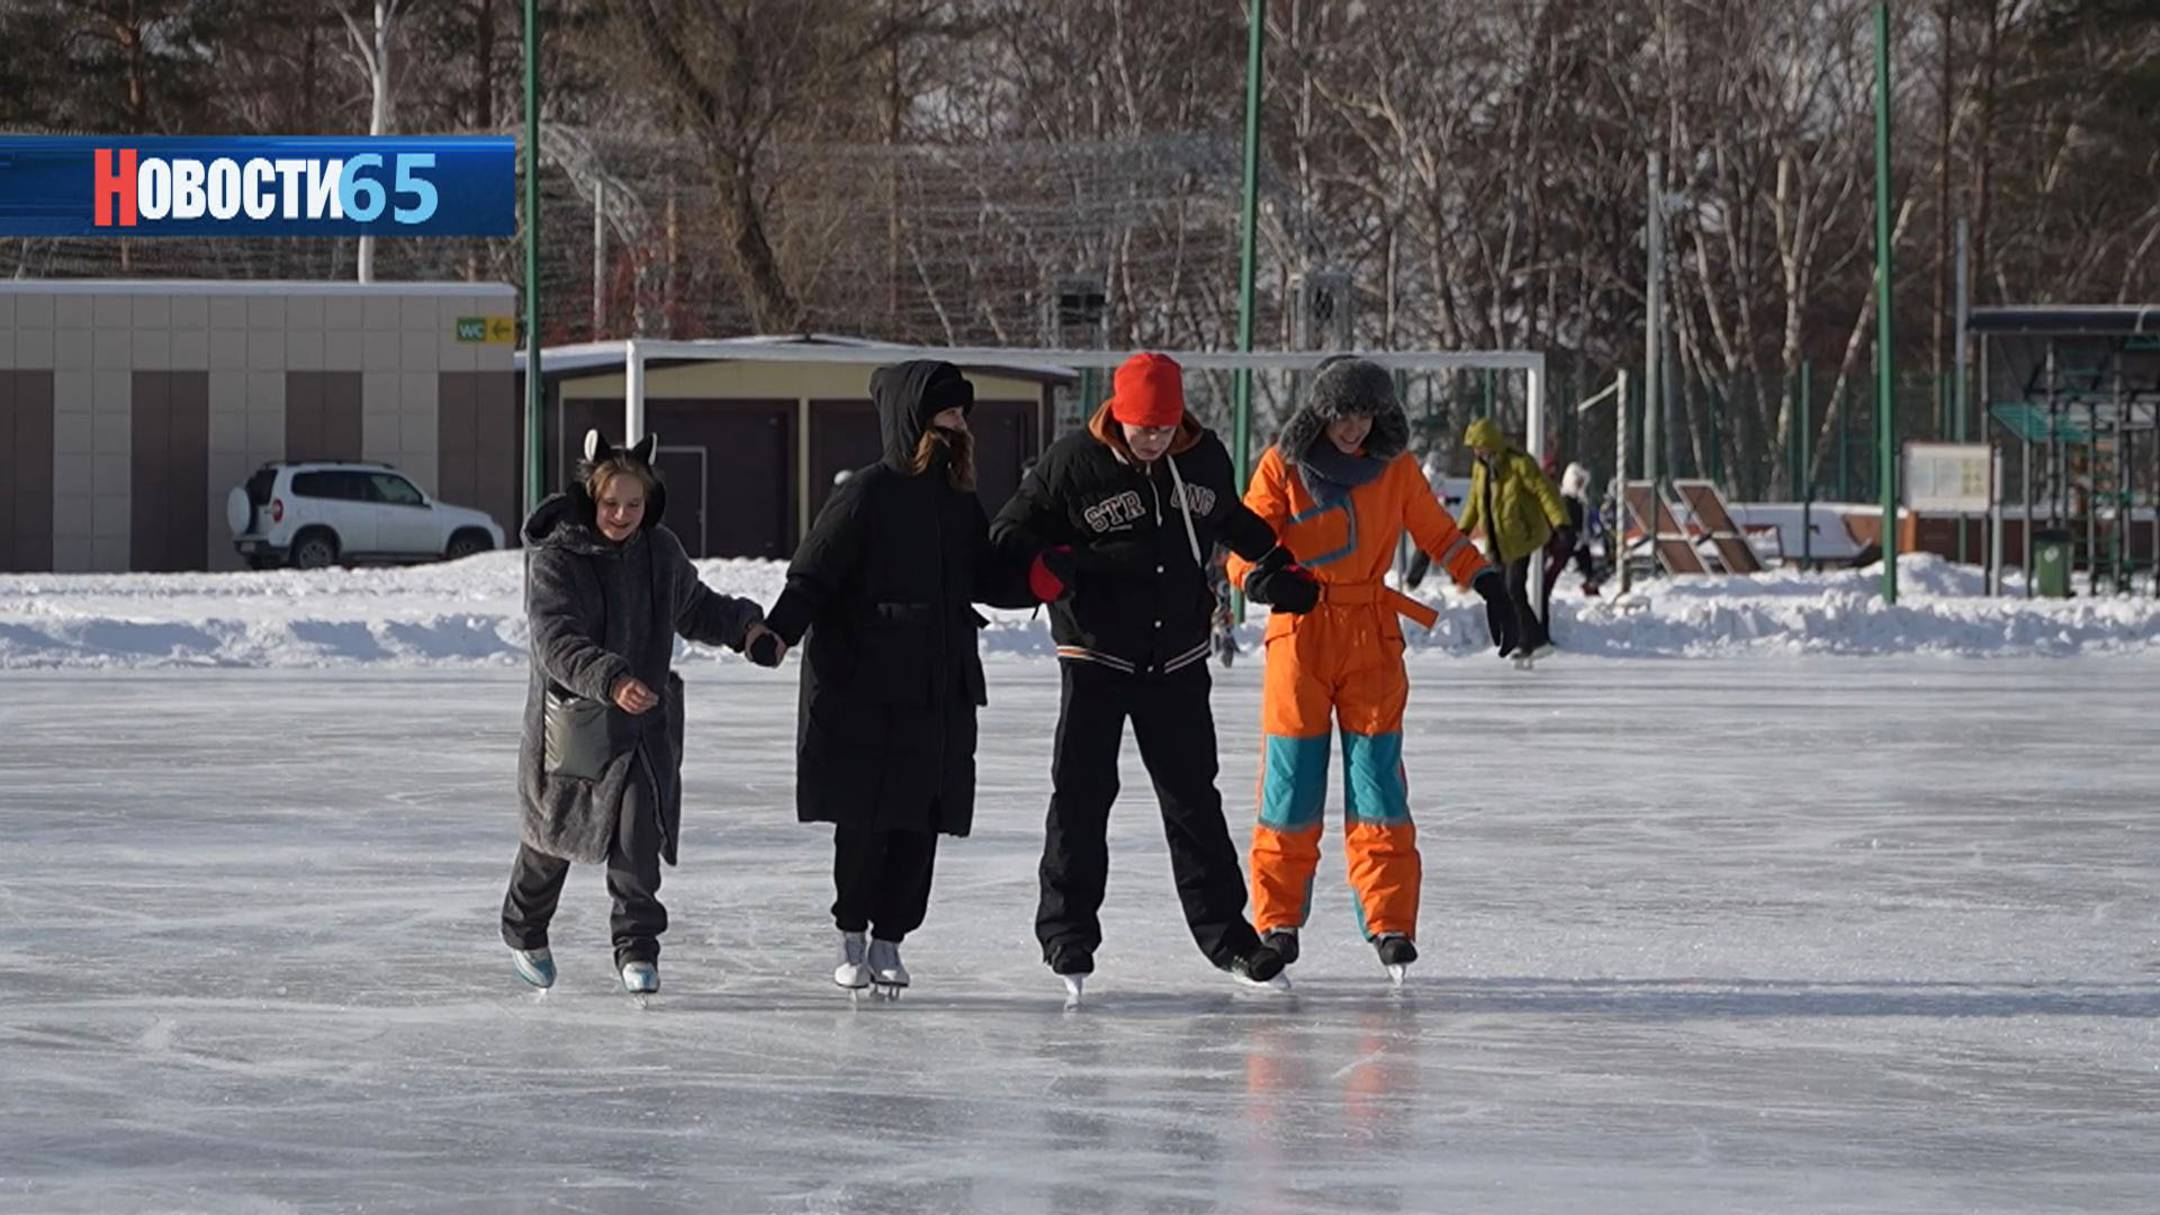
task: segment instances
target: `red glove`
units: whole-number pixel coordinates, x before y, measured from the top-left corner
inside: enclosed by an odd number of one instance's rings
[[[1057,546],[1040,552],[1033,558],[1028,571],[1030,592],[1041,602],[1050,603],[1061,601],[1069,596],[1075,571],[1075,563],[1069,546]]]

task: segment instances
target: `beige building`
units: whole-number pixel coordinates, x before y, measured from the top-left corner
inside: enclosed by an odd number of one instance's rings
[[[0,558],[0,572],[240,569],[225,519],[225,495],[264,462],[293,459],[371,460],[392,463],[441,500],[486,510],[510,532],[518,525],[518,414],[511,367],[514,294],[506,285],[16,280],[0,283],[0,437]]]

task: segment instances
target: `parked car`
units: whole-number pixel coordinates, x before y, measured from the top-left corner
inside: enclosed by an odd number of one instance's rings
[[[504,531],[484,512],[431,500],[411,479],[388,464],[356,462],[268,462],[227,495],[227,518],[237,551],[256,569],[285,565],[306,569],[335,564],[413,562],[462,557],[504,546]]]

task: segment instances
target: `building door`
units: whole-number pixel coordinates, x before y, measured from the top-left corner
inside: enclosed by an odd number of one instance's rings
[[[1018,488],[1023,469],[1036,455],[1034,428],[1037,408],[1033,402],[979,401],[968,419],[974,442],[978,493],[985,511],[994,516]]]
[[[0,572],[43,572],[53,569],[55,436],[53,372],[44,370],[0,370]],[[89,500],[90,485],[72,483],[58,487],[59,492]]]
[[[813,520],[835,488],[838,475],[878,462],[882,455],[882,438],[875,410],[868,401],[813,400],[811,417],[809,506]]]
[[[707,454],[703,496],[704,556],[782,559],[791,554],[796,538],[796,405],[793,401],[648,399],[646,428],[673,446],[702,448]],[[670,514],[679,508],[671,491]]]
[[[679,538],[690,556],[697,558],[710,555],[706,505],[708,497],[708,453],[703,446],[658,446],[654,454],[654,468],[667,492],[667,509],[663,521]]]
[[[208,481],[208,373],[195,371],[136,371],[132,373],[130,569],[160,572],[203,570],[208,567],[208,539],[213,524],[211,520]]]

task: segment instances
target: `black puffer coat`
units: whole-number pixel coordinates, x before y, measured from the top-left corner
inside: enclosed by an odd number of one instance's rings
[[[659,523],[666,503],[656,487],[640,532],[618,545],[598,532],[592,500],[580,484],[541,503],[524,524],[531,675],[520,748],[521,840],[540,852],[573,862],[606,862],[625,790],[636,775],[634,757],[642,751],[655,785],[665,861],[675,864],[680,812],[680,761],[683,744],[683,681],[670,670],[675,635],[741,651],[748,629],[762,618],[756,603],[715,593],[702,583],[676,536]],[[633,675],[659,694],[661,705],[636,717],[610,705],[606,711],[613,758],[597,779],[586,780],[547,773],[544,736],[545,702],[551,688],[603,703],[621,676]]]
[[[1002,561],[988,544],[986,515],[975,492],[954,489],[942,464],[911,476],[907,466],[930,420],[965,382],[951,364],[920,360],[878,370],[871,383],[885,451],[881,462],[858,471],[834,491],[792,560],[785,588],[766,624],[792,645],[807,636],[800,700],[797,803],[799,820],[967,835],[973,816],[977,708],[988,701],[976,634],[985,622],[970,603],[1030,606],[1024,564]]]

